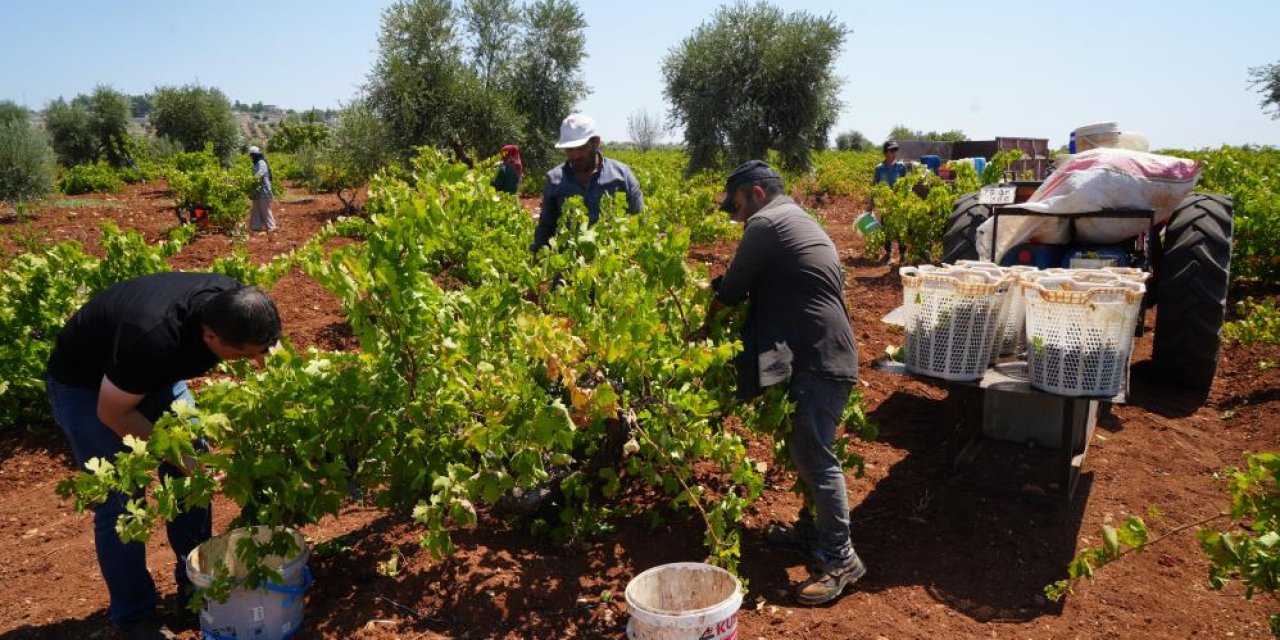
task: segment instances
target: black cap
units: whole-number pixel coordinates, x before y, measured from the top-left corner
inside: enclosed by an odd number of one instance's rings
[[[882,152],[887,152],[891,150],[898,150],[899,146],[896,141],[890,140],[883,143],[882,148]]]
[[[725,189],[725,197],[720,206],[721,211],[732,213],[734,209],[732,201],[733,193],[743,186],[749,184],[754,184],[766,179],[782,180],[781,176],[772,169],[768,164],[761,160],[751,160],[737,167],[727,178]]]

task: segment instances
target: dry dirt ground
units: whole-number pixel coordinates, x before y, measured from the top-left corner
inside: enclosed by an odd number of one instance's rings
[[[1157,534],[1224,510],[1228,498],[1213,473],[1239,462],[1243,452],[1280,449],[1280,370],[1259,371],[1259,360],[1280,360],[1280,349],[1225,348],[1217,380],[1206,400],[1149,381],[1150,332],[1137,343],[1130,402],[1101,412],[1075,498],[1069,505],[1046,505],[958,488],[949,458],[955,441],[947,387],[872,370],[871,360],[902,338],[880,320],[902,297],[895,270],[869,257],[849,225],[863,203],[837,200],[818,207],[847,267],[847,297],[861,356],[861,391],[880,432],[879,440],[859,447],[867,460],[866,477],[849,479],[853,539],[870,572],[850,593],[827,607],[795,607],[789,586],[806,575],[801,561],[766,548],[759,536],[769,523],[790,521],[798,505],[786,474],[770,471],[768,492],[747,516],[741,573],[751,587],[740,617],[740,638],[1267,638],[1265,619],[1278,605],[1266,596],[1245,602],[1238,584],[1218,593],[1207,588],[1207,563],[1190,531],[1172,536],[1142,554],[1107,567],[1059,605],[1045,601],[1041,587],[1065,576],[1066,565],[1077,550],[1099,542],[1099,527],[1158,506],[1163,516],[1150,522]],[[615,535],[560,547],[483,515],[479,528],[457,533],[458,553],[439,562],[417,547],[414,525],[404,516],[351,504],[340,515],[305,530],[313,543],[324,543],[310,561],[317,581],[306,597],[306,623],[298,638],[622,638],[627,617],[623,593],[629,577],[660,563],[701,559],[701,523],[675,513],[653,532],[640,521],[620,521]],[[106,597],[94,556],[90,520],[54,496],[53,486],[73,472],[66,445],[55,427],[35,426],[0,429],[0,638],[111,638]],[[141,230],[153,241],[175,223],[171,201],[162,183],[131,187],[118,196],[90,196],[54,205],[33,220],[0,225],[0,261],[42,241],[70,238],[93,243],[104,220]],[[273,289],[291,340],[341,350],[355,346],[335,299],[296,272]],[[249,254],[261,262],[297,246],[342,210],[335,196],[293,196],[275,209],[280,231],[246,239]],[[1032,492],[1050,490],[1049,451],[993,443],[963,473]],[[172,260],[174,268],[198,269],[233,247],[230,237],[200,237]],[[159,532],[150,544],[149,564],[168,605],[173,601],[172,558]],[[734,247],[700,247],[692,257],[723,270]],[[396,548],[404,554],[400,575],[386,578],[376,568]],[[169,616],[184,638],[199,638],[193,616]],[[215,531],[225,530],[234,506],[222,502],[215,506]],[[751,450],[767,460],[767,445],[756,442]]]

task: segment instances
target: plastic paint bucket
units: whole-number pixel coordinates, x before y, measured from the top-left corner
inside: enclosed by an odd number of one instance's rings
[[[631,640],[735,640],[737,636],[737,614],[742,602],[741,582],[726,570],[705,563],[685,562],[661,565],[643,572],[630,581],[625,591],[630,617],[627,628],[627,637]]]
[[[300,551],[293,558],[269,557],[262,562],[277,570],[283,578],[279,584],[267,583],[253,590],[242,587],[233,588],[227,602],[220,603],[213,599],[206,599],[205,606],[199,617],[203,640],[281,640],[293,636],[300,628],[303,616],[303,596],[313,580],[307,565],[309,550],[301,535],[292,530],[287,530],[295,539]],[[224,562],[233,576],[238,576],[244,568],[234,552],[238,540],[249,537],[262,544],[271,539],[272,529],[263,526],[233,530],[202,543],[186,557],[188,577],[197,587],[209,587],[214,581],[214,567]]]

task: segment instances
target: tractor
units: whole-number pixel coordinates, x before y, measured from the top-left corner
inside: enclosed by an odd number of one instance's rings
[[[1161,225],[1149,224],[1147,231],[1122,242],[1104,246],[1079,244],[1073,241],[1066,245],[1020,244],[1004,253],[1001,265],[1030,264],[1042,267],[1124,266],[1141,268],[1151,273],[1141,311],[1157,306],[1152,369],[1164,383],[1206,393],[1215,377],[1226,305],[1233,230],[1232,201],[1228,196],[1194,192],[1181,202],[1167,222]],[[1042,182],[1007,182],[959,197],[945,226],[943,244],[945,264],[964,259],[990,259],[994,256],[980,256],[977,247],[977,228],[994,215],[993,225],[997,234],[1002,219],[1014,215],[1029,215],[1012,206],[1027,201]],[[1069,214],[1069,237],[1073,238],[1076,218],[1155,218],[1148,209]]]

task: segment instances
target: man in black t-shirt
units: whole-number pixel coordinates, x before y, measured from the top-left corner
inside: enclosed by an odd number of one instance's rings
[[[124,449],[123,437],[149,438],[155,421],[177,400],[194,403],[184,380],[205,374],[223,360],[259,358],[280,338],[281,328],[276,306],[264,292],[221,275],[198,273],[164,273],[138,277],[115,285],[97,295],[72,316],[61,331],[46,370],[46,384],[54,418],[68,438],[74,458],[81,467],[93,457],[111,460]],[[156,589],[146,565],[144,544],[122,542],[114,526],[131,495],[114,494],[94,510],[95,544],[100,567],[110,592],[110,618],[129,638],[165,638],[155,613]],[[184,556],[211,535],[211,513],[208,508],[188,511],[167,524],[168,539],[178,559],[175,575],[180,594],[188,588]],[[182,468],[166,462],[160,469],[163,476],[183,475]]]

